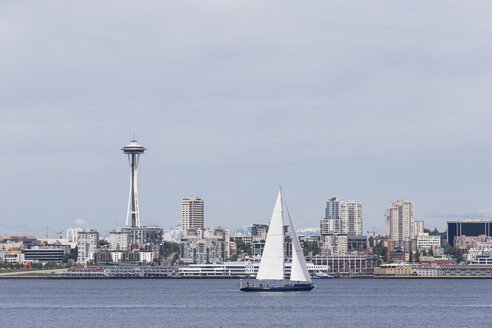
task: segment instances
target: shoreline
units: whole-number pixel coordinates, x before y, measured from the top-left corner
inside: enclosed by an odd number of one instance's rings
[[[101,280],[105,279],[122,280],[149,279],[186,280],[191,280],[195,279],[199,280],[208,279],[227,279],[231,280],[250,279],[252,278],[247,278],[224,276],[223,277],[217,276],[213,277],[209,276],[178,277],[73,277],[53,276],[49,275],[43,276],[34,276],[20,275],[18,276],[0,276],[0,280],[3,279],[40,279],[63,280]],[[436,280],[443,279],[447,280],[452,279],[492,279],[492,276],[482,276],[484,277],[477,276],[473,277],[465,276],[443,277],[428,276],[424,277],[406,276],[400,277],[347,277],[327,279],[319,279],[320,280],[326,280],[339,279],[343,280],[352,279],[377,279],[382,280],[389,279],[404,280],[415,279],[419,280],[424,279]],[[313,284],[319,280],[314,278]]]

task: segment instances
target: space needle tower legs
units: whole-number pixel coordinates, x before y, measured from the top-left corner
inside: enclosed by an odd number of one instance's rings
[[[132,140],[129,144],[121,149],[124,153],[128,155],[129,166],[130,170],[130,188],[128,205],[128,209],[126,219],[126,226],[136,227],[140,227],[140,222],[138,202],[137,182],[137,178],[139,157],[146,149],[142,146],[135,140]]]

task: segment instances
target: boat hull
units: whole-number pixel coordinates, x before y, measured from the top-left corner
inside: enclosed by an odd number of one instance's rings
[[[253,286],[245,287],[241,288],[240,290],[246,292],[285,292],[306,291],[311,291],[315,286],[312,284],[293,284],[295,285],[277,286],[261,286],[263,287],[258,286],[252,287]]]

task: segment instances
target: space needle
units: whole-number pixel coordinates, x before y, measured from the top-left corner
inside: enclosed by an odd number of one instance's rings
[[[130,170],[130,188],[128,204],[128,209],[126,219],[126,226],[137,227],[141,227],[140,222],[138,202],[137,182],[138,164],[140,155],[143,154],[146,149],[142,146],[134,139],[130,143],[121,149],[124,153],[128,155],[129,166]]]

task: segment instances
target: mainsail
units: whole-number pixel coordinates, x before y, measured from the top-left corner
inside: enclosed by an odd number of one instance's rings
[[[311,279],[306,263],[303,253],[296,231],[288,206],[286,205],[287,210],[289,218],[289,223],[291,232],[290,233],[292,240],[292,261],[290,281],[308,282],[311,283]]]
[[[284,229],[283,225],[284,225],[282,205],[282,196],[280,190],[274,207],[274,208],[270,223],[265,245],[256,279],[261,280],[284,280]]]

